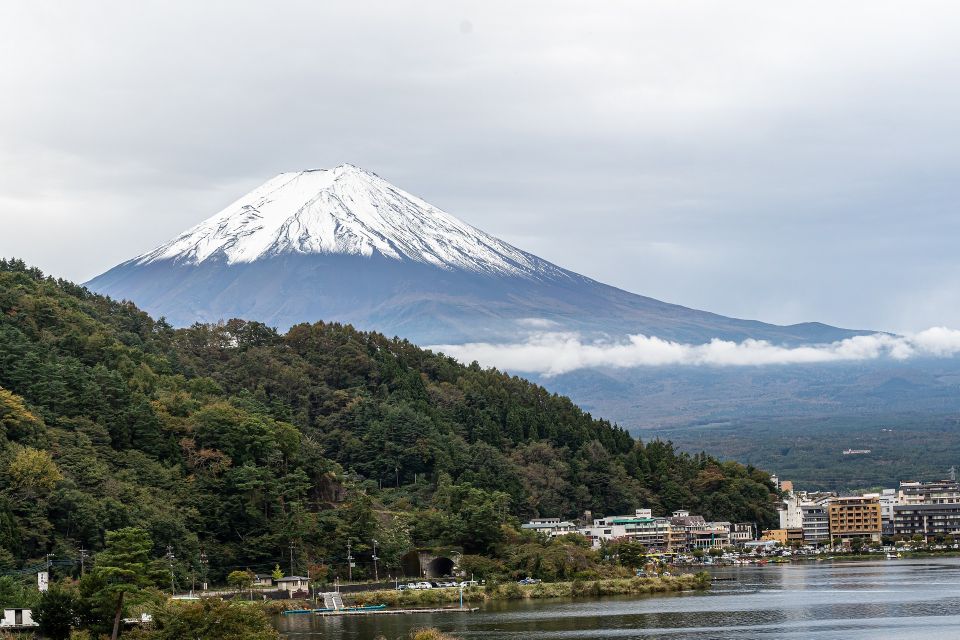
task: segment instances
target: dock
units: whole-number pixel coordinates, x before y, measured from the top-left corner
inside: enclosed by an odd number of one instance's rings
[[[354,609],[356,610],[345,609],[337,611],[319,611],[314,613],[314,615],[326,617],[330,616],[359,615],[395,615],[410,614],[433,613],[469,613],[478,611],[480,607],[446,607],[444,608],[426,608],[404,609],[370,609],[366,610]]]

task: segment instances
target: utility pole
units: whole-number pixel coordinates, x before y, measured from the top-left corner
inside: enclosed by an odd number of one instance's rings
[[[373,553],[372,558],[374,567],[375,577],[375,582],[379,582],[378,573],[378,568],[377,564],[378,558],[376,552],[378,542],[374,539],[372,540],[373,548]]]
[[[949,470],[949,478],[950,480],[955,482],[956,480],[956,468],[955,466],[951,466]]]
[[[168,544],[167,549],[167,553],[165,557],[167,558],[169,565],[170,576],[171,584],[171,596],[175,595],[174,563],[175,557],[172,550],[172,546]]]
[[[347,548],[348,554],[347,553],[348,569],[348,581],[352,581],[353,558],[351,554],[351,541],[348,540],[347,544]]]
[[[79,551],[79,556],[81,567],[81,578],[85,573],[85,561],[87,557],[87,550],[80,548]]]
[[[202,573],[202,590],[205,591],[208,589],[207,576],[207,569],[209,561],[207,555],[203,549],[201,549],[199,559],[201,567]]]
[[[294,544],[292,540],[289,544],[290,568],[290,574],[291,576],[295,575],[294,568],[294,560],[293,558],[294,554]]]

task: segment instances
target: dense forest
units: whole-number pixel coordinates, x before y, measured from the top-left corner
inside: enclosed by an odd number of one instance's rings
[[[640,442],[615,425],[586,414],[567,399],[517,377],[475,365],[466,366],[402,340],[324,322],[294,326],[285,336],[262,324],[237,320],[176,330],[127,303],[114,301],[13,260],[0,262],[0,473],[0,572],[26,567],[52,555],[69,573],[82,548],[94,555],[104,546],[105,532],[134,526],[148,531],[157,556],[172,550],[181,583],[205,570],[216,580],[235,568],[269,569],[280,563],[286,571],[344,575],[348,540],[357,562],[355,577],[368,571],[374,539],[383,570],[395,570],[402,555],[414,547],[449,546],[480,556],[497,554],[520,520],[533,516],[575,517],[588,510],[597,516],[650,507],[659,514],[683,507],[711,518],[771,524],[775,514],[768,474],[704,455],[679,454],[669,442]]]

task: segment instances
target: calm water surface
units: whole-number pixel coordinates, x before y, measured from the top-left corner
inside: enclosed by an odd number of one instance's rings
[[[284,616],[278,621],[287,640],[371,640],[381,635],[390,640],[405,638],[411,628],[433,626],[467,640],[574,639],[616,638],[621,640],[658,638],[685,639],[811,638],[862,640],[918,638],[931,639],[960,638],[960,558],[933,560],[894,560],[870,562],[828,562],[716,570],[715,576],[736,580],[715,583],[711,593],[662,596],[493,603],[472,614],[437,614],[323,618],[312,616]]]

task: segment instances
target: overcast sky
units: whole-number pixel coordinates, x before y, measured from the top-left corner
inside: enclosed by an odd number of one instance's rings
[[[167,240],[281,171],[355,163],[498,237],[568,268],[635,292],[729,315],[786,323],[816,319],[841,326],[909,331],[936,325],[960,326],[960,5],[954,2],[626,2],[622,3],[410,2],[32,2],[0,2],[0,256],[19,256],[53,274],[82,281]]]

